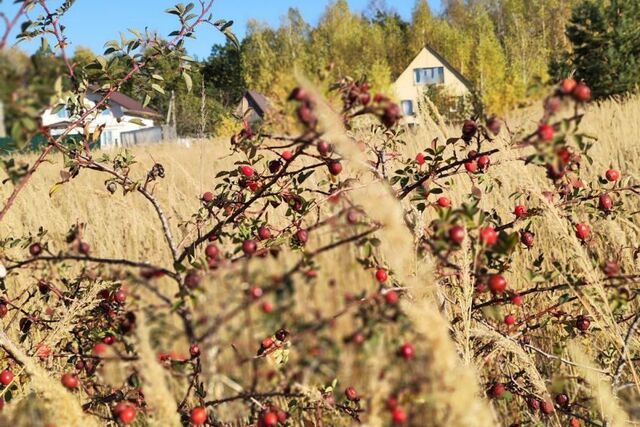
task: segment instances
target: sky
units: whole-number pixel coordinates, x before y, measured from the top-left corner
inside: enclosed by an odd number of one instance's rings
[[[61,22],[67,27],[66,33],[71,44],[69,49],[71,53],[78,46],[89,47],[97,53],[102,53],[105,41],[119,38],[119,32],[131,28],[142,30],[147,26],[165,36],[177,27],[176,17],[163,12],[180,0],[76,0],[75,4]],[[214,19],[234,20],[233,30],[240,39],[245,35],[247,22],[253,18],[277,27],[290,6],[298,8],[306,21],[312,25],[316,24],[331,0],[215,0],[213,11]],[[197,30],[197,40],[187,40],[186,46],[189,54],[201,59],[208,57],[214,43],[224,43],[225,37],[210,25]],[[405,19],[409,19],[415,0],[387,0],[386,3],[394,9]],[[348,0],[351,10],[364,13],[370,0]],[[0,11],[12,17],[11,12],[16,10],[12,0],[0,0]],[[22,49],[32,52],[38,47],[39,41],[19,44]],[[440,0],[429,0],[434,12],[439,12]],[[61,0],[49,0],[50,5],[56,6],[60,4]]]

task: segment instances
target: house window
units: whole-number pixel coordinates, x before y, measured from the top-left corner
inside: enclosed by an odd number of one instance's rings
[[[410,116],[414,115],[413,105],[413,101],[411,100],[403,100],[402,102],[401,100],[401,105],[403,113],[406,116]]]
[[[431,67],[429,68],[418,68],[414,69],[414,78],[415,84],[419,85],[423,85],[440,84],[444,83],[444,67]]]
[[[67,109],[65,108],[61,108],[56,114],[57,117],[61,119],[65,119],[69,117],[69,114]]]

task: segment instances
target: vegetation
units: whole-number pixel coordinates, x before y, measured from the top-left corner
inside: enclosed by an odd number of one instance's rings
[[[637,422],[639,330],[637,245],[639,200],[637,128],[628,126],[640,117],[638,95],[593,106],[589,84],[568,77],[552,88],[539,106],[502,120],[495,116],[470,118],[454,128],[427,116],[414,133],[400,126],[400,107],[365,78],[335,77],[337,65],[326,67],[310,81],[300,74],[280,102],[291,118],[244,127],[229,139],[203,140],[191,148],[166,145],[107,152],[92,150],[101,130],[88,131],[92,115],[105,109],[114,92],[132,81],[147,104],[179,83],[193,92],[200,67],[184,53],[182,42],[201,25],[214,25],[237,43],[226,21],[211,21],[212,0],[178,5],[168,10],[179,22],[169,41],[130,29],[132,37],[108,43],[106,57],[82,53],[89,63],[81,67],[67,56],[62,21],[72,1],[49,11],[47,1],[26,1],[10,23],[38,16],[23,25],[20,37],[52,36],[64,71],[49,92],[50,107],[70,110],[70,124],[60,135],[38,125],[37,113],[24,109],[17,136],[41,135],[48,142],[37,154],[7,156],[0,219],[0,323],[0,424],[81,426],[102,425],[224,426],[370,425],[461,426],[523,425],[616,426]],[[83,102],[90,82],[100,85],[102,97],[95,105]],[[11,108],[23,108],[33,97],[16,97]],[[64,139],[73,128],[84,130],[76,141]],[[333,37],[343,20],[337,19],[334,30],[315,37]],[[451,4],[452,17],[467,9]],[[223,85],[241,80],[216,78]]]

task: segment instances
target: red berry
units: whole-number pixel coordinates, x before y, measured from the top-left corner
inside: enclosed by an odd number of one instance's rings
[[[533,246],[534,242],[534,234],[530,232],[524,231],[521,234],[520,239],[521,243],[525,245],[527,248],[531,248]]]
[[[408,419],[406,412],[402,409],[398,407],[392,410],[392,420],[394,424],[399,425],[404,424]]]
[[[51,348],[49,345],[45,344],[38,344],[36,353],[39,358],[44,359],[45,359],[51,355]]]
[[[103,338],[102,342],[108,345],[112,345],[114,344],[116,340],[114,336],[112,335],[107,335]]]
[[[118,289],[114,294],[114,296],[113,297],[116,302],[120,304],[124,304],[126,300],[127,296],[126,292],[124,290],[120,289]]]
[[[573,91],[573,95],[576,101],[581,102],[586,102],[590,100],[591,98],[591,90],[587,85],[583,83],[579,83],[574,89]]]
[[[273,312],[274,308],[272,303],[268,301],[266,301],[261,304],[261,310],[265,313],[267,314]]]
[[[254,174],[254,169],[251,167],[247,165],[243,165],[245,166],[241,166],[240,170],[243,175],[248,178],[252,177]]]
[[[387,409],[391,411],[392,411],[398,407],[398,399],[394,396],[390,396],[387,400],[386,405]]]
[[[202,196],[202,201],[204,201],[206,203],[212,202],[214,198],[214,194],[211,192],[205,192]]]
[[[465,234],[465,229],[461,226],[453,226],[449,231],[449,238],[452,242],[456,244],[460,244],[464,240]]]
[[[278,424],[278,417],[276,413],[271,411],[267,411],[269,412],[264,413],[262,417],[262,424],[267,427],[274,426]]]
[[[137,413],[135,412],[137,412],[134,406],[130,404],[131,405],[128,405],[124,408],[118,413],[118,418],[121,423],[125,424],[129,424],[133,422],[136,417]]]
[[[611,211],[613,207],[613,201],[611,197],[607,194],[601,194],[599,198],[599,207],[602,211],[607,212]]]
[[[567,78],[562,81],[560,85],[560,89],[563,94],[567,95],[572,93],[575,88],[577,84],[577,82],[572,78]]]
[[[103,354],[108,350],[108,346],[104,343],[103,342],[99,342],[99,343],[94,344],[93,349],[92,351],[94,355],[98,356]]]
[[[209,244],[205,249],[205,254],[207,258],[214,259],[218,258],[220,252],[218,246],[214,244]]]
[[[388,275],[387,271],[383,268],[378,268],[375,275],[378,282],[383,283],[387,281],[388,279]]]
[[[251,239],[248,239],[243,242],[242,246],[242,250],[245,254],[246,255],[251,255],[255,253],[257,249],[257,245],[256,241]]]
[[[205,424],[206,421],[208,416],[207,417],[207,412],[205,408],[203,407],[196,407],[192,409],[191,416],[191,422],[196,426]]]
[[[390,291],[385,293],[384,297],[387,304],[391,305],[395,305],[398,303],[399,297],[398,293],[394,290],[390,290]]]
[[[555,400],[556,404],[557,404],[562,407],[564,407],[568,406],[569,402],[569,398],[566,394],[562,393],[556,395]]]
[[[308,94],[305,89],[304,89],[300,87],[297,87],[293,89],[288,98],[290,100],[301,101],[299,102],[307,100],[308,96]]]
[[[258,235],[261,240],[268,240],[271,236],[271,230],[266,226],[261,226],[258,231]]]
[[[201,353],[201,351],[199,345],[195,343],[193,343],[192,345],[191,343],[189,350],[191,357],[198,357]]]
[[[191,271],[186,275],[185,280],[185,286],[191,289],[194,289],[198,287],[202,279],[200,275],[197,271]]]
[[[14,377],[13,373],[9,370],[5,370],[0,373],[0,384],[1,382],[4,386],[8,385],[13,381]]]
[[[286,150],[281,153],[281,158],[286,161],[290,161],[293,157],[292,151]]]
[[[516,294],[511,297],[511,303],[517,306],[519,306],[521,305],[523,301],[523,297],[520,295]]]
[[[553,139],[555,131],[553,127],[549,124],[543,123],[538,128],[538,132],[537,132],[540,139],[544,141],[550,141]]]
[[[514,214],[516,217],[517,218],[522,218],[525,216],[526,216],[528,210],[526,206],[524,205],[516,205],[514,209]]]
[[[494,228],[490,226],[487,227],[482,229],[480,233],[480,239],[484,245],[488,246],[492,246],[497,242],[498,236],[498,235]]]
[[[486,170],[490,164],[490,157],[486,155],[482,155],[477,159],[477,163],[478,167],[482,170]]]
[[[415,355],[415,351],[414,346],[410,343],[405,343],[400,347],[399,352],[400,356],[406,360],[408,360],[412,359]]]
[[[295,238],[298,244],[303,245],[308,241],[308,233],[307,231],[303,229],[299,229],[295,234]]]
[[[343,168],[342,167],[341,163],[338,161],[330,161],[328,165],[329,171],[332,175],[336,176],[340,174]]]
[[[0,318],[1,318],[5,317],[8,313],[8,306],[4,303],[0,303]]]
[[[503,396],[506,390],[505,385],[501,383],[497,382],[492,385],[489,391],[489,393],[490,397],[495,398],[499,398]]]
[[[355,388],[351,387],[349,387],[345,389],[345,394],[348,400],[353,401],[357,400],[358,398],[358,394]]]
[[[498,274],[492,274],[489,279],[489,287],[492,292],[498,294],[505,292],[507,285],[506,279],[502,275]]]
[[[418,153],[415,158],[416,163],[419,165],[423,165],[425,162],[425,157],[423,153]]]
[[[79,381],[78,376],[72,373],[64,373],[61,379],[63,386],[69,389],[74,389],[78,387],[79,385]]]
[[[575,323],[575,327],[582,332],[585,332],[589,330],[591,322],[587,316],[579,315],[576,319]]]
[[[286,422],[286,421],[288,417],[287,413],[282,410],[278,410],[276,414],[279,422],[282,423]]]
[[[259,287],[254,287],[250,289],[249,293],[252,299],[259,299],[263,294],[263,290]]]
[[[536,411],[540,409],[540,404],[541,402],[537,399],[533,397],[529,397],[528,399],[527,397],[527,404],[530,410],[532,411]]]
[[[262,340],[261,345],[263,349],[268,349],[272,347],[274,343],[273,339],[270,337],[266,337]]]
[[[581,240],[585,240],[589,237],[590,233],[590,228],[587,224],[581,223],[580,223],[576,225],[576,236]]]
[[[89,244],[85,242],[80,242],[78,247],[78,251],[82,254],[87,256],[91,253],[90,252],[91,249]]]
[[[613,182],[617,181],[620,177],[620,173],[618,170],[614,169],[610,169],[606,171],[606,179],[611,182]]]
[[[504,319],[504,323],[508,326],[512,326],[516,323],[516,319],[514,315],[510,314],[508,315],[506,315]]]
[[[469,161],[465,162],[464,166],[468,173],[474,173],[477,171],[478,167],[478,165],[476,161],[474,160]]]
[[[331,146],[328,142],[323,140],[319,140],[316,145],[316,147],[320,155],[324,156],[328,155],[331,151]]]
[[[449,208],[451,206],[451,202],[448,198],[443,196],[437,199],[437,204],[441,207],[445,208]]]
[[[38,243],[34,243],[30,245],[29,250],[30,254],[35,257],[41,254],[42,250],[42,246]]]
[[[581,427],[581,423],[580,420],[574,417],[572,417],[569,422],[569,427]]]
[[[547,401],[543,401],[540,406],[540,409],[542,413],[548,415],[554,412],[554,407],[552,402]]]

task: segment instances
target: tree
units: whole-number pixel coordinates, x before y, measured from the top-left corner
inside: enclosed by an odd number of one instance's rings
[[[567,29],[567,34],[574,50],[568,57],[575,71],[575,78],[587,81],[592,88],[592,93],[595,99],[625,93],[635,89],[640,82],[640,26],[640,3],[634,0],[612,0],[608,3],[601,0],[585,0],[575,8]]]
[[[208,89],[219,102],[226,107],[230,107],[240,99],[246,86],[242,70],[242,61],[240,51],[232,44],[228,42],[224,45],[217,44],[213,46],[211,53],[208,59],[204,62],[202,70],[204,79]]]

